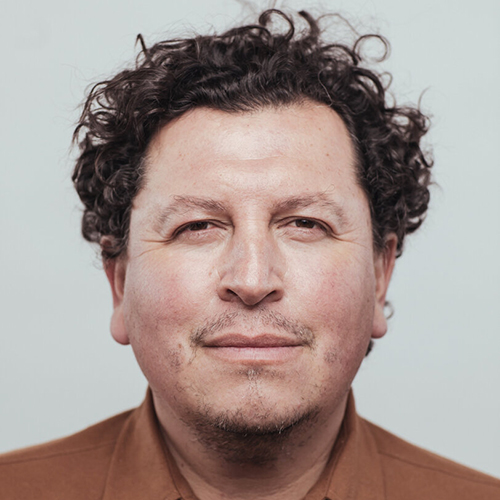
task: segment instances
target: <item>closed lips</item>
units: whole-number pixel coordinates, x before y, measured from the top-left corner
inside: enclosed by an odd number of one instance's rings
[[[221,347],[252,348],[293,347],[303,345],[301,339],[279,336],[272,334],[266,334],[254,336],[250,336],[239,334],[226,334],[228,335],[219,336],[213,339],[208,340],[202,344],[205,347]]]

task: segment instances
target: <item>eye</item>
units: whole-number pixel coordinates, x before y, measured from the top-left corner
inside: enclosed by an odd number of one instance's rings
[[[291,217],[284,220],[282,228],[289,237],[293,240],[308,242],[320,241],[327,237],[333,236],[333,232],[329,225],[323,222],[313,218],[303,217]]]
[[[213,229],[217,229],[218,225],[209,220],[199,220],[190,222],[178,228],[173,234],[173,238],[180,238],[190,240],[195,240],[204,239],[208,237],[207,235],[213,234]]]
[[[198,222],[193,222],[183,227],[179,232],[186,231],[199,231],[203,230],[208,229],[208,228],[210,224],[208,221],[196,221]]]
[[[319,225],[316,221],[309,219],[307,219],[303,218],[305,219],[297,219],[293,221],[293,224],[297,227],[301,228],[312,229],[320,226]]]
[[[291,222],[294,227],[295,227],[303,229],[320,230],[327,233],[327,229],[324,225],[317,221],[313,219],[305,218],[299,218],[292,221]]]

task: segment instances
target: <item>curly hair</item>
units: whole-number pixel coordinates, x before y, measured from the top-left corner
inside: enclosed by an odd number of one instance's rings
[[[416,107],[398,107],[388,98],[382,75],[370,69],[362,53],[363,41],[372,37],[382,42],[387,56],[389,44],[381,35],[362,35],[351,45],[323,42],[318,19],[303,11],[298,13],[307,23],[307,29],[298,32],[293,19],[278,9],[263,11],[256,24],[238,27],[221,34],[163,41],[146,49],[142,36],[138,36],[142,49],[133,68],[123,70],[111,79],[97,84],[90,91],[74,134],[80,152],[72,178],[84,207],[82,233],[88,241],[100,243],[103,259],[113,259],[126,252],[132,203],[143,182],[147,148],[152,138],[166,123],[196,107],[206,107],[229,112],[243,112],[262,108],[297,104],[309,100],[327,105],[342,118],[350,134],[357,156],[357,177],[368,198],[372,220],[374,248],[381,250],[388,234],[395,233],[398,239],[397,256],[401,255],[405,235],[413,232],[422,224],[428,205],[432,157],[419,146],[429,128],[428,118]],[[286,23],[288,29],[275,32],[269,26],[276,17]],[[106,245],[101,244],[106,235]]]

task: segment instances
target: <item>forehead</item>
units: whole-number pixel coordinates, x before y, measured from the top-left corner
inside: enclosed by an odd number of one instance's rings
[[[204,161],[221,158],[228,160],[259,160],[282,156],[310,154],[332,156],[334,160],[342,156],[350,161],[354,159],[352,143],[347,130],[342,120],[334,111],[322,104],[308,102],[304,104],[277,108],[264,108],[256,111],[232,113],[206,108],[198,108],[188,112],[163,127],[152,140],[148,152],[148,157],[151,163],[166,153],[172,158],[198,157]]]
[[[287,190],[302,190],[304,196],[311,192],[337,190],[339,183],[352,190],[359,189],[355,172],[355,157],[351,139],[342,119],[332,110],[325,105],[308,102],[304,104],[277,108],[266,108],[250,112],[229,113],[201,107],[185,114],[163,127],[152,140],[148,150],[145,180],[142,191],[156,192],[171,196],[198,194],[208,195],[224,186],[238,188],[240,193],[248,191],[248,195],[254,197],[260,191],[268,191],[269,185],[273,185],[285,195]]]

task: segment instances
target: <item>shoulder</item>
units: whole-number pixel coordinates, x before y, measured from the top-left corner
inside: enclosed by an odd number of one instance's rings
[[[0,455],[0,498],[15,499],[35,498],[42,500],[46,498],[70,500],[99,498],[104,486],[106,474],[116,441],[124,424],[133,412],[129,411],[115,416],[68,437]]]
[[[379,427],[363,419],[365,425],[374,439],[383,469],[388,499],[393,498],[404,498],[408,500],[427,498],[451,499],[500,500],[500,480],[466,467],[411,444]]]

